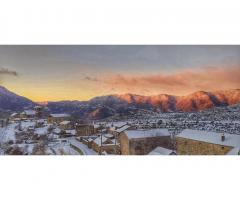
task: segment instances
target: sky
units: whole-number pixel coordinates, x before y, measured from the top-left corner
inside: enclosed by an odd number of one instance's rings
[[[87,100],[97,96],[112,94],[120,94],[131,93],[143,95],[172,94],[170,95],[186,95],[196,91],[211,91],[233,89],[240,88],[240,46],[203,46],[169,45],[171,46],[157,45],[152,46],[146,45],[83,45],[47,46],[43,45],[27,46],[22,45],[18,46],[2,46],[0,48],[0,84],[10,90],[18,94],[39,102],[40,101],[81,100]]]

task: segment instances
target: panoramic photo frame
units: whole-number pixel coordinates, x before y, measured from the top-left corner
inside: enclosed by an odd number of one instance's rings
[[[1,45],[0,51],[0,154],[5,155],[240,155],[240,123],[239,118],[240,104],[240,46],[235,45],[55,45]]]

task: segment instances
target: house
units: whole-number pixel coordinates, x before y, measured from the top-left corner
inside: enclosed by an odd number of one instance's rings
[[[112,133],[117,139],[120,144],[119,136],[120,134],[127,130],[131,130],[133,128],[131,126],[126,124],[127,125],[125,125],[120,128],[115,129]]]
[[[240,147],[240,135],[232,134],[222,134],[214,132],[203,131],[197,130],[185,129],[179,134],[175,137],[176,143],[176,150],[178,155],[239,155]]]
[[[38,119],[40,120],[36,120],[36,127],[39,128],[44,126],[45,122],[45,120],[43,119]]]
[[[56,123],[58,124],[64,121],[70,121],[71,117],[69,114],[50,114],[48,118],[48,123],[52,124]]]
[[[36,117],[41,118],[43,114],[43,111],[44,107],[39,105],[37,106],[35,106],[34,109],[36,113]]]
[[[20,117],[23,118],[35,118],[36,114],[36,111],[32,110],[27,110],[23,111],[21,114],[20,112]]]
[[[168,149],[161,147],[157,146],[159,147],[157,147],[152,151],[147,155],[176,155],[176,152],[170,149]]]
[[[52,133],[55,135],[59,135],[63,134],[64,131],[59,128],[56,128],[52,130]]]
[[[126,125],[127,125],[127,122],[112,122],[114,123],[110,123],[106,125],[108,132],[113,133],[114,133],[114,131],[121,128]]]
[[[76,124],[76,129],[78,137],[79,136],[89,136],[95,134],[94,127],[92,124]]]
[[[125,125],[120,128],[115,129],[114,133],[117,133],[118,135],[123,132],[127,130],[130,130],[131,128],[131,126],[126,124],[127,125]]]
[[[93,123],[94,131],[94,133],[96,133],[102,130],[103,128],[104,130],[104,125],[102,124],[97,124]]]
[[[113,139],[110,137],[108,137],[108,134],[106,134],[101,136],[100,136],[93,140],[92,145],[92,149],[97,152],[97,153],[102,154],[102,152],[106,151],[109,154],[116,154],[114,153],[118,154],[119,150],[119,146],[118,143],[116,143],[115,139]]]
[[[170,134],[167,129],[150,129],[148,130],[143,129],[139,130],[127,130],[123,132],[119,135],[119,139],[121,152],[122,155],[144,155],[148,154],[154,149],[159,146],[162,147],[166,148],[170,148],[171,146],[171,139]]]
[[[75,136],[76,134],[76,130],[74,129],[70,129],[72,130],[65,130],[65,136]]]
[[[81,142],[86,145],[89,147],[87,148],[92,148],[92,144],[94,140],[94,139],[98,138],[95,136],[91,137],[85,136],[84,138],[84,136],[80,138],[80,142]]]
[[[20,118],[20,114],[18,113],[12,113],[9,118],[11,119],[9,120],[14,120]]]
[[[59,127],[64,130],[68,130],[72,128],[72,126],[71,121],[63,121],[59,123]]]

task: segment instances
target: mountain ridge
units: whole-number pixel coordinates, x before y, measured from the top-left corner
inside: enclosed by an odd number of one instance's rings
[[[157,112],[176,112],[180,111],[185,112],[195,112],[216,107],[226,106],[240,103],[240,89],[230,89],[228,90],[219,90],[211,92],[205,91],[197,91],[185,96],[179,96],[164,94],[154,95],[148,96],[128,93],[124,94],[114,94],[95,97],[87,101],[80,101],[76,100],[72,101],[55,101],[44,102],[43,104],[49,108],[50,112],[56,113],[59,112],[66,112],[78,116],[90,118],[95,118],[108,117],[117,114],[123,114],[133,113],[137,110],[141,110],[142,109]],[[9,91],[0,85],[0,109],[7,110],[17,111],[36,104],[32,101],[26,98]]]
[[[61,106],[59,107],[71,108],[75,104],[79,108],[86,110],[80,114],[83,116],[89,117],[102,116],[111,116],[114,109],[116,114],[127,114],[138,109],[143,109],[158,112],[174,112],[178,111],[187,112],[195,112],[216,107],[232,105],[235,104],[240,103],[240,89],[232,89],[230,90],[220,90],[213,92],[199,91],[183,96],[178,96],[163,94],[148,96],[127,93],[125,94],[120,94],[106,95],[92,98],[88,101],[79,101],[51,102],[48,105],[51,111],[52,103],[55,107]]]
[[[5,110],[16,111],[20,111],[24,109],[25,108],[30,107],[34,105],[35,105],[35,103],[29,99],[25,97],[18,95],[10,91],[6,88],[2,86],[0,86],[0,109]]]

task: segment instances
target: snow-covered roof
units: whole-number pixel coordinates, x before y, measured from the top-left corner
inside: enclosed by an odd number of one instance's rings
[[[44,123],[45,121],[45,119],[41,119],[37,120],[37,123]]]
[[[61,129],[59,128],[55,128],[53,131],[54,133],[59,134],[61,133]]]
[[[64,121],[59,124],[61,125],[66,125],[70,124],[70,121]]]
[[[18,115],[18,113],[14,113],[9,116],[14,117]]]
[[[98,124],[93,124],[94,128],[99,128],[101,126]]]
[[[113,127],[119,128],[127,124],[127,122],[123,122],[119,121],[121,122],[110,122],[106,124],[106,127],[110,127],[108,128]]]
[[[37,109],[38,108],[42,108],[42,106],[36,106],[33,108]]]
[[[154,150],[149,153],[149,155],[170,155],[172,152],[172,150],[161,147],[156,147]]]
[[[45,135],[49,132],[48,131],[49,126],[44,126],[46,127],[36,128],[34,132],[34,133],[38,135]]]
[[[152,137],[165,136],[170,136],[170,134],[168,130],[166,129],[145,129],[141,130],[127,130],[124,132],[127,136],[129,139],[140,138]]]
[[[32,121],[21,121],[21,128],[23,129],[27,129],[35,126],[36,124],[36,122]]]
[[[179,134],[175,137],[178,137],[195,140],[209,143],[222,145],[227,146],[236,147],[240,147],[240,135],[232,134],[223,134],[225,135],[225,139],[223,142],[221,139],[222,134],[214,132],[203,131],[197,130],[185,129]]]
[[[114,137],[115,136],[109,133],[108,133],[103,135],[105,136],[103,137],[110,138]]]
[[[116,127],[110,127],[109,130],[111,131],[115,131],[116,129]]]
[[[94,141],[94,143],[95,143],[100,146],[101,144],[101,137],[97,137]],[[105,144],[105,142],[109,139],[103,136],[102,137],[102,146],[104,142]]]
[[[239,147],[234,147],[234,148],[230,150],[227,154],[228,155],[239,155],[240,149]]]
[[[88,141],[91,142],[94,140],[91,138],[89,138]]]
[[[68,114],[62,113],[64,114],[50,114],[51,117],[57,118],[70,117],[70,115]]]
[[[128,123],[126,122],[114,122],[113,124],[114,126],[119,128],[122,127]]]
[[[31,116],[36,114],[37,113],[33,110],[27,110],[23,111],[23,115],[24,114]]]
[[[117,133],[120,133],[128,129],[129,128],[131,127],[128,125],[124,125],[124,126],[120,128],[115,130]]]
[[[66,130],[65,132],[68,134],[76,135],[76,130],[74,129],[70,130]]]

